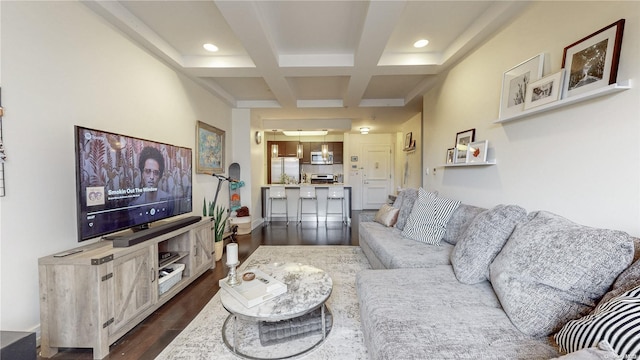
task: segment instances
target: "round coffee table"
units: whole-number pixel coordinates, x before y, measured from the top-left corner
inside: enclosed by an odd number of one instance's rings
[[[296,263],[274,263],[255,267],[287,285],[287,292],[248,309],[224,289],[219,290],[222,304],[230,314],[223,324],[222,334],[225,344],[237,355],[250,359],[277,359],[294,357],[305,353],[315,348],[324,342],[332,326],[332,316],[325,303],[332,292],[332,279],[326,272],[313,266]],[[237,272],[240,279],[245,272],[250,272],[253,268]]]

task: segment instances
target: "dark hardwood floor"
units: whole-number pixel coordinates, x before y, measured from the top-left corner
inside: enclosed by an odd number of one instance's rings
[[[104,359],[120,359],[125,360],[154,359],[193,319],[219,290],[218,280],[227,275],[224,254],[222,260],[218,261],[215,268],[208,271],[111,346],[109,355]],[[338,222],[321,223],[305,222],[296,226],[295,222],[291,222],[288,226],[283,222],[277,222],[267,226],[260,226],[253,230],[251,234],[237,236],[237,241],[239,245],[239,260],[242,262],[261,245],[358,245],[358,211],[353,211],[352,223],[350,227],[345,226]],[[57,354],[50,359],[67,360],[81,360],[92,359],[92,349],[61,348]]]

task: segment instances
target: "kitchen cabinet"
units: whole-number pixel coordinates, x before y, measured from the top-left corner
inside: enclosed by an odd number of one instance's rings
[[[343,143],[341,142],[334,142],[329,144],[329,151],[334,153],[333,154],[333,163],[336,164],[343,164]]]
[[[309,142],[304,142],[303,145],[303,153],[302,164],[311,164],[311,158],[310,154],[311,150],[311,143]]]

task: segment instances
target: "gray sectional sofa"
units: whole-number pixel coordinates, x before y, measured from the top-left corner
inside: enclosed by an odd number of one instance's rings
[[[565,355],[554,339],[554,335],[568,322],[590,314],[623,270],[627,272],[634,259],[634,239],[623,232],[592,228],[576,224],[560,216],[544,211],[528,213],[520,207],[499,205],[489,210],[460,203],[446,219],[440,244],[433,245],[407,238],[407,225],[423,190],[407,189],[400,194],[393,206],[399,209],[396,225],[390,227],[374,221],[373,214],[361,213],[359,227],[359,244],[373,269],[359,272],[356,283],[366,347],[371,359],[549,359],[563,356],[569,359],[621,359],[607,341],[595,342],[584,350]],[[627,282],[618,286],[617,295],[639,284]],[[640,264],[629,277],[640,283]]]

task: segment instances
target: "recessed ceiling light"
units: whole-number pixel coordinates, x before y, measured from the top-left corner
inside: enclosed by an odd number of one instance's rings
[[[421,39],[421,40],[416,41],[413,46],[416,48],[421,48],[426,46],[427,44],[428,46],[429,41],[425,39]]]
[[[207,50],[208,51],[213,52],[217,52],[219,50],[217,46],[216,46],[213,44],[207,43],[203,45],[203,48]]]

